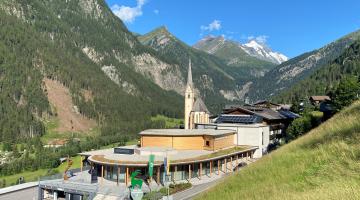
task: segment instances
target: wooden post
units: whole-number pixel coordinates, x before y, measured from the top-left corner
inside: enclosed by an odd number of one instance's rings
[[[101,165],[101,179],[102,177],[101,182],[103,182],[104,176],[104,165]]]
[[[238,171],[238,153],[236,156],[236,171]]]
[[[83,156],[81,154],[80,159],[80,170],[82,173],[83,169]]]
[[[231,172],[233,172],[233,162],[232,155],[230,159],[231,161]]]
[[[126,169],[125,182],[126,186],[128,186],[129,173],[129,169],[127,166]]]
[[[175,165],[174,168],[174,172],[172,177],[172,181],[175,182],[175,178],[177,170],[177,165]]]
[[[113,166],[112,165],[109,167],[110,173],[110,181],[112,178]],[[109,173],[108,171],[107,176]]]
[[[160,184],[160,170],[161,166],[158,166],[157,171],[157,183]]]
[[[201,179],[202,173],[202,163],[199,163],[200,167],[199,172],[199,179]]]
[[[227,173],[227,158],[225,158],[224,161],[225,161],[224,165],[225,169],[225,173]]]
[[[120,170],[120,166],[117,166],[117,170],[118,168],[117,173],[117,187],[119,184],[119,180]]]
[[[189,178],[188,178],[190,182],[191,178],[191,164],[189,164]]]
[[[218,175],[220,175],[220,161],[219,159],[217,163],[218,165]]]
[[[210,161],[210,178],[212,174],[212,161]]]

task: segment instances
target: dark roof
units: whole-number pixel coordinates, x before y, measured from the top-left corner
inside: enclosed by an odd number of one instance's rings
[[[284,115],[277,111],[267,108],[258,107],[250,106],[243,106],[237,108],[225,110],[224,114],[230,114],[233,112],[237,110],[241,112],[243,112],[247,114],[260,116],[261,117],[267,120],[271,120],[288,119],[292,119],[293,116],[294,118],[296,114],[289,111],[290,112],[284,112],[283,111]]]
[[[224,110],[232,109],[237,108],[242,106],[240,105],[231,105],[227,104],[227,106],[226,104]]]
[[[260,116],[265,119],[269,120],[273,120],[284,119],[286,118],[283,116],[278,112],[268,108],[262,108],[250,106],[246,106],[242,107],[243,110],[247,110],[247,111],[252,113],[253,114]]]
[[[299,115],[295,113],[288,110],[287,110],[282,109],[278,111],[279,113],[289,119],[295,119],[300,117]]]
[[[205,104],[201,99],[202,98],[197,98],[194,104],[192,111],[197,112],[205,112],[209,113],[209,112]]]
[[[265,100],[261,100],[256,102],[252,105],[255,106],[264,104],[268,104],[276,106],[280,106],[280,104],[278,104]]]
[[[262,121],[262,117],[255,115],[221,115],[216,119],[215,123],[235,123],[248,124],[261,123]]]

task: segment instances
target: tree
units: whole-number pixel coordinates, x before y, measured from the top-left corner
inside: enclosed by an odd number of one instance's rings
[[[349,105],[355,100],[359,98],[360,88],[360,84],[357,77],[349,77],[341,80],[339,84],[334,93],[334,99],[333,99],[336,110],[340,110],[345,107]]]
[[[311,116],[307,115],[304,116],[296,119],[295,119],[286,130],[287,136],[286,140],[289,141],[293,140],[309,131],[312,127],[312,123]]]

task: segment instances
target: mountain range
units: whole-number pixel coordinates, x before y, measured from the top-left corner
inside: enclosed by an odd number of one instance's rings
[[[0,2],[0,33],[0,96],[1,108],[0,135],[1,141],[12,143],[37,135],[43,135],[46,131],[46,124],[49,119],[63,116],[57,106],[63,105],[53,101],[51,95],[61,97],[63,93],[71,105],[65,105],[79,116],[94,121],[101,130],[102,136],[113,136],[125,133],[135,133],[140,130],[151,127],[150,117],[159,114],[179,118],[183,115],[183,94],[189,57],[192,61],[194,81],[199,94],[213,113],[222,108],[227,102],[240,100],[238,92],[240,87],[258,74],[250,75],[237,73],[237,67],[227,65],[223,59],[191,47],[180,41],[163,27],[143,36],[137,36],[130,32],[119,18],[114,15],[104,0],[73,0],[69,1],[55,0],[50,2],[38,0],[26,1],[11,0]],[[258,61],[267,64],[269,68],[274,67],[271,62]],[[68,119],[71,128],[75,119]]]
[[[340,60],[334,61],[346,52],[350,55],[351,49],[356,50],[355,46],[350,46],[359,38],[360,32],[354,32],[324,47],[288,60],[284,55],[273,51],[265,45],[253,40],[246,44],[241,44],[221,37],[207,36],[192,47],[186,44],[172,34],[163,26],[143,35],[131,33],[119,18],[114,15],[104,0],[55,0],[51,1],[33,0],[29,1],[9,0],[0,2],[0,114],[0,140],[13,143],[17,140],[24,140],[35,135],[43,135],[46,131],[46,123],[49,118],[59,118],[57,104],[51,100],[50,95],[61,96],[55,88],[62,88],[71,104],[68,110],[72,110],[81,117],[94,121],[100,129],[103,136],[114,137],[123,134],[134,133],[153,126],[150,121],[151,116],[161,114],[170,117],[183,118],[183,97],[189,60],[192,60],[193,78],[198,96],[202,97],[211,112],[216,113],[227,103],[237,103],[248,99],[252,101],[278,96],[308,78],[318,70],[327,70],[330,62],[337,62],[341,65]],[[328,77],[331,73],[323,71],[324,77]],[[49,87],[49,83],[57,85],[57,87]],[[355,51],[354,58],[358,55]]]
[[[194,48],[199,49],[218,56],[227,58],[230,65],[238,63],[239,64],[244,60],[245,60],[247,56],[253,57],[276,64],[280,64],[283,62],[289,60],[286,56],[280,53],[272,51],[266,44],[258,42],[255,40],[250,40],[248,43],[242,44],[236,41],[227,40],[222,36],[215,37],[210,35],[202,39],[193,46]],[[241,55],[242,57],[231,55],[225,55],[231,51],[236,52],[237,55]]]
[[[275,67],[262,77],[254,81],[246,92],[248,97],[251,101],[255,101],[259,99],[273,98],[282,93],[288,92],[290,88],[305,79],[318,70],[325,68],[324,70],[328,69],[329,64],[340,56],[355,42],[360,39],[360,31],[355,31],[323,47],[313,51],[302,54],[287,61]],[[328,72],[329,76],[330,72]]]
[[[237,49],[228,49],[225,51],[231,51],[234,53],[231,58],[222,56],[219,50],[219,54],[210,54],[199,48],[194,48],[186,44],[168,31],[166,27],[160,27],[144,35],[137,35],[137,37],[142,44],[153,49],[163,57],[180,66],[178,74],[185,80],[188,63],[190,58],[192,62],[192,66],[195,84],[198,91],[197,93],[203,97],[212,110],[212,105],[216,105],[216,102],[223,102],[218,106],[223,106],[224,103],[228,101],[237,101],[242,99],[242,94],[239,93],[239,88],[255,78],[262,76],[273,67],[276,65],[268,61],[264,61],[241,52],[238,52]],[[180,83],[173,81],[171,86],[178,86],[174,89],[180,94],[183,94],[183,87],[184,83]],[[239,62],[228,63],[230,59],[237,59]],[[216,42],[222,39],[220,38],[216,38]],[[216,106],[217,111],[222,108]]]

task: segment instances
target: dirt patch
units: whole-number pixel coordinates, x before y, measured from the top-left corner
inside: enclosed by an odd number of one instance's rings
[[[91,101],[92,103],[93,99],[93,95],[91,91],[89,90],[82,89],[81,92],[83,96],[84,97],[86,102],[87,102]]]
[[[70,131],[77,132],[82,132],[87,131],[92,128],[96,126],[96,122],[83,116],[77,112],[77,107],[73,104],[71,96],[68,88],[67,88],[59,82],[54,80],[48,79],[44,79],[45,84],[47,92],[47,96],[50,103],[56,110],[57,116],[59,119],[59,126],[54,130],[61,132],[66,132]]]

